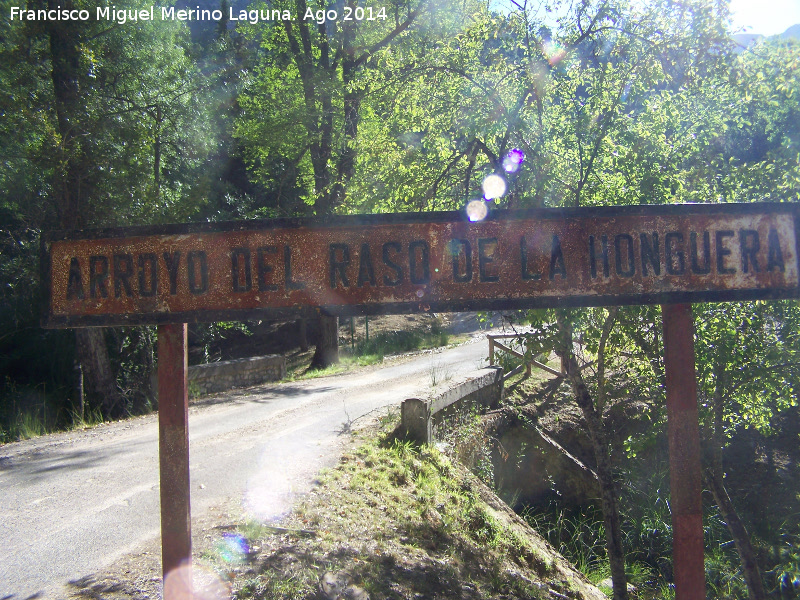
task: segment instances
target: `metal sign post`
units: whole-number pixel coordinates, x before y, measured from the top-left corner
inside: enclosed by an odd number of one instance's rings
[[[189,593],[185,597],[191,597],[191,525],[189,468],[188,405],[187,365],[187,323],[158,325],[158,397],[161,520],[162,548],[162,573],[166,590],[167,576],[173,572],[180,580],[179,586]]]
[[[371,215],[154,226],[51,233],[42,238],[42,281],[46,289],[43,325],[52,328],[149,324],[159,324],[159,402],[163,557],[165,576],[191,561],[186,365],[186,323],[288,317],[313,307],[337,315],[658,304],[663,306],[676,591],[678,600],[693,600],[705,597],[698,413],[690,303],[790,298],[800,298],[800,206],[789,203],[665,205],[498,211],[474,223],[458,212]]]
[[[676,600],[705,600],[704,543],[704,533],[702,521],[702,496],[701,455],[695,365],[692,312],[691,304],[662,305],[668,425],[668,437],[670,468],[670,503],[673,531],[673,570],[676,589]]]

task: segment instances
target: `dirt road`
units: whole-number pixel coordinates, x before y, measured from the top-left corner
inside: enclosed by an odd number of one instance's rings
[[[54,435],[0,447],[0,535],[5,549],[0,555],[0,597],[4,600],[59,596],[62,586],[102,568],[159,533],[159,508],[157,416],[150,416],[76,432]],[[210,506],[236,499],[250,515],[267,520],[278,518],[290,508],[294,496],[308,490],[315,473],[336,461],[343,438],[340,434],[352,422],[412,397],[424,397],[432,392],[434,383],[441,391],[486,364],[487,346],[481,333],[468,344],[438,352],[425,353],[410,360],[350,374],[241,390],[193,403],[190,409],[190,457],[193,518],[203,516]]]

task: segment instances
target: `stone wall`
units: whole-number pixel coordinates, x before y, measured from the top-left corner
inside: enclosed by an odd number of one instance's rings
[[[224,391],[238,387],[247,387],[270,381],[277,381],[283,379],[286,374],[286,364],[285,357],[281,355],[268,355],[192,366],[188,367],[188,384],[190,396],[204,395]]]

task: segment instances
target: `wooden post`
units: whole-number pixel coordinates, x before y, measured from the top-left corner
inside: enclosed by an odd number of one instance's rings
[[[493,365],[495,364],[494,357],[494,340],[491,336],[487,336],[489,343],[489,365]]]
[[[82,363],[78,361],[75,362],[76,390],[76,396],[77,394],[76,402],[77,406],[76,411],[82,423],[85,416],[85,402],[84,377]]]
[[[165,585],[169,573],[181,567],[186,568],[189,574],[181,573],[181,579],[189,586],[187,597],[191,597],[191,533],[188,426],[187,344],[187,324],[166,324],[158,326],[158,379],[160,486],[162,553],[162,574]],[[185,586],[181,592],[187,593]]]
[[[677,600],[705,600],[704,547],[702,517],[702,484],[701,461],[692,314],[691,304],[662,305],[664,350],[670,467],[671,508],[673,532],[673,566]]]
[[[530,346],[530,340],[525,338],[524,337],[525,353],[528,358],[524,359],[526,367],[526,376],[530,377],[532,373],[532,361],[535,359],[531,353]]]

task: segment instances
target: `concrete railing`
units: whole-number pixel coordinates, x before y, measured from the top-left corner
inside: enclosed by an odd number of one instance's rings
[[[479,371],[478,375],[428,400],[414,398],[405,400],[401,406],[402,427],[408,439],[421,443],[432,443],[437,436],[437,432],[447,421],[477,412],[484,412],[497,406],[503,395],[503,370],[499,367],[488,367]]]
[[[284,378],[286,374],[286,364],[285,357],[281,355],[267,355],[192,366],[188,368],[188,384],[190,395],[195,396],[225,391],[237,387],[247,387],[270,381],[277,381]]]

